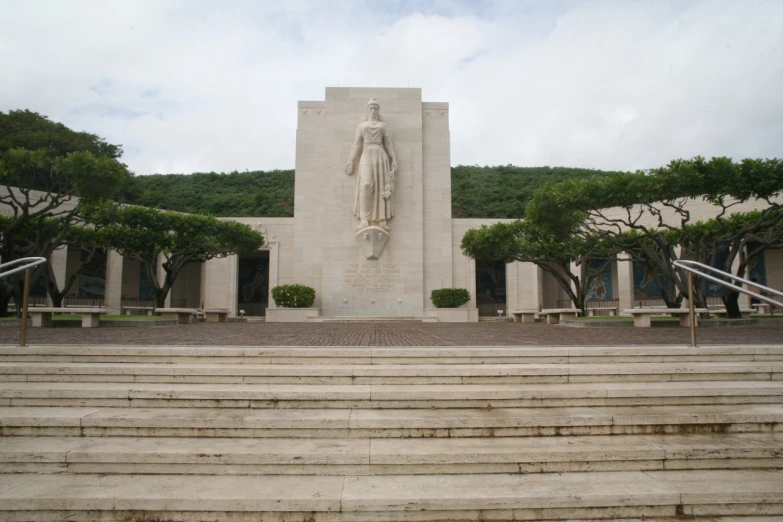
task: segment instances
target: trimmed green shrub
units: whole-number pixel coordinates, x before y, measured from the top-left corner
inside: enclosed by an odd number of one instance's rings
[[[277,286],[272,289],[272,296],[277,306],[293,308],[305,308],[309,307],[314,303],[315,297],[315,290],[311,287],[304,285],[295,284],[291,285],[283,285]]]
[[[457,308],[470,301],[470,294],[466,289],[458,288],[443,288],[441,289],[434,289],[431,293],[431,300],[436,308]]]

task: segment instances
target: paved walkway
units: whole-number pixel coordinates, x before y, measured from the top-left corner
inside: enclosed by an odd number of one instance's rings
[[[519,345],[611,345],[690,344],[690,329],[673,326],[646,328],[578,328],[558,325],[511,323],[369,323],[224,323],[220,324],[206,323],[148,328],[108,327],[89,329],[69,327],[28,329],[28,344],[199,345],[265,346],[488,346]],[[744,326],[700,328],[697,333],[699,344],[770,344],[783,342],[783,319]],[[0,344],[17,344],[19,340],[19,327],[2,327],[0,331]]]

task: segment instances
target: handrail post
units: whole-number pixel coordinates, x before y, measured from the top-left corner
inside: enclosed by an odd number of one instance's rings
[[[24,281],[22,305],[22,309],[20,337],[20,346],[24,347],[26,343],[27,329],[27,322],[29,299],[30,270],[29,268],[24,271]]]
[[[689,270],[688,274],[689,294],[689,315],[690,319],[691,339],[691,347],[696,347],[696,319],[695,315],[694,294],[693,274]]]

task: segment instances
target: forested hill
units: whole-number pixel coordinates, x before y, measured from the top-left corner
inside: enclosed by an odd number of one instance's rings
[[[134,185],[127,198],[127,202],[152,207],[191,213],[200,213],[226,217],[292,217],[294,209],[294,170],[275,170],[273,171],[250,171],[246,172],[177,174],[137,176],[133,180]]]
[[[452,167],[452,218],[510,218],[514,219],[523,217],[525,208],[536,189],[549,182],[557,182],[572,178],[588,178],[593,176],[610,174],[611,172],[587,169],[559,167],[517,167],[509,165],[492,167],[466,166]]]
[[[192,213],[204,213],[219,216],[248,217],[291,217],[294,212],[294,170],[234,172],[225,174],[207,173],[136,176],[132,188],[127,195],[128,202],[146,206]],[[545,183],[577,177],[584,178],[609,173],[596,170],[558,167],[517,167],[509,165],[492,167],[460,166],[452,167],[452,216],[456,218],[519,218],[523,216],[525,206],[535,190]]]

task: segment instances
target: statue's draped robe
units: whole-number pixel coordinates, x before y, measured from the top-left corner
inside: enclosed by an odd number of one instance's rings
[[[384,147],[383,141],[387,134],[386,125],[382,122],[362,122],[356,131],[361,135],[363,142],[363,149],[359,165],[355,198],[354,215],[361,220],[371,223],[377,223],[383,220],[390,220],[393,216],[392,198],[384,199],[384,190],[387,177],[391,175],[391,166],[389,157]]]

